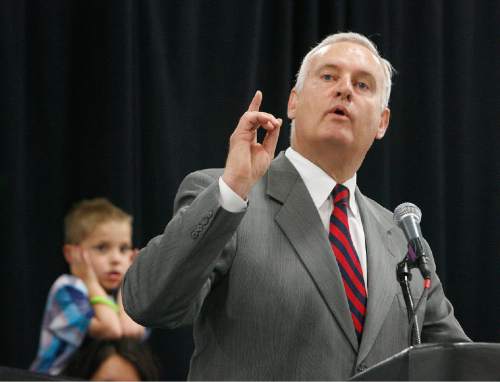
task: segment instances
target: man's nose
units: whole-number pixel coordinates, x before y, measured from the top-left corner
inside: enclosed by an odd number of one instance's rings
[[[337,82],[334,90],[335,94],[335,97],[343,99],[350,101],[352,97],[352,93],[353,91],[351,82],[349,78],[345,77],[340,77]]]

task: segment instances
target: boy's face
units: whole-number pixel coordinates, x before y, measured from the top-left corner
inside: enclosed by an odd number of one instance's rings
[[[110,221],[98,225],[92,233],[85,239],[80,244],[83,250],[87,251],[91,264],[99,282],[103,288],[109,291],[117,289],[120,285],[125,273],[130,265],[132,260],[131,226],[129,222],[125,221]]]

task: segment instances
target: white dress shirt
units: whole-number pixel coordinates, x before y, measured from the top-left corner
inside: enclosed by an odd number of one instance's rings
[[[333,203],[331,193],[336,184],[335,180],[320,168],[290,147],[286,150],[285,155],[290,161],[296,169],[301,177],[317,209],[325,230],[329,231],[330,218],[333,207]],[[365,287],[367,291],[367,264],[366,255],[365,236],[359,211],[355,196],[356,182],[356,174],[351,178],[342,184],[349,189],[348,216],[349,229],[354,246],[359,258],[365,283]],[[247,207],[248,202],[244,200],[229,187],[220,176],[219,180],[220,198],[220,205],[229,212],[241,212]]]

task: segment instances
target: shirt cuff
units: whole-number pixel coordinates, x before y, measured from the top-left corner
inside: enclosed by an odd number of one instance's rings
[[[242,212],[246,209],[248,205],[248,201],[243,199],[237,194],[223,181],[222,177],[219,177],[219,191],[220,189],[219,198],[219,203],[226,211],[234,213]]]

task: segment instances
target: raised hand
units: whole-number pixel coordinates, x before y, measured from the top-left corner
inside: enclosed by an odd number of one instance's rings
[[[230,138],[230,142],[229,151],[223,176],[224,182],[235,192],[245,200],[249,192],[255,183],[262,177],[269,167],[274,155],[282,122],[280,118],[276,118],[271,114],[259,111],[262,101],[262,95],[261,91],[257,91],[250,104],[248,110],[242,115],[236,128]],[[262,143],[257,142],[257,132],[258,128],[264,128],[266,133]]]
[[[91,284],[98,283],[97,276],[89,259],[89,255],[85,249],[79,246],[73,245],[72,246],[69,260],[70,270],[73,275],[78,277],[84,281],[87,287]]]

